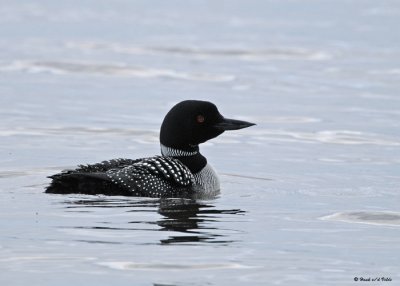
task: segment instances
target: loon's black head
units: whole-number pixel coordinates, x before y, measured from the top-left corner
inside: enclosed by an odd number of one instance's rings
[[[219,112],[217,108],[213,103],[205,101],[190,100],[186,100],[175,105],[166,115],[162,124],[160,132],[160,142],[165,146],[178,149],[189,150],[208,140],[218,136],[227,130],[235,130],[249,127],[255,124],[249,122],[224,118]]]

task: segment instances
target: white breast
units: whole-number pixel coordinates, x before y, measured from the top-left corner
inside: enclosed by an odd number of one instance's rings
[[[220,183],[217,175],[214,169],[208,164],[202,169],[202,170],[197,173],[194,174],[195,183],[195,187],[194,188],[198,191],[202,193],[202,195],[210,196],[214,196],[218,194],[220,190]]]

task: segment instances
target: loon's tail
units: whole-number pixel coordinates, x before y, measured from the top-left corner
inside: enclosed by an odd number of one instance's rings
[[[84,173],[68,172],[64,172],[49,177],[52,181],[45,191],[46,193],[63,194],[83,194],[96,195],[100,194],[113,195],[119,195],[128,196],[133,194],[128,190],[122,188],[111,182],[111,180],[103,173]]]

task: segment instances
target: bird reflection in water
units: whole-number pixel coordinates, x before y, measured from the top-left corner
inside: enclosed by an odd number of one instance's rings
[[[145,221],[130,221],[129,224],[155,224],[159,226],[158,231],[166,231],[173,232],[177,235],[172,235],[165,239],[160,240],[160,244],[195,243],[212,243],[229,244],[235,240],[228,239],[229,234],[224,233],[225,231],[216,227],[218,221],[224,221],[227,216],[236,215],[244,215],[246,212],[239,209],[218,209],[208,201],[198,201],[194,199],[175,198],[155,199],[119,198],[95,198],[97,199],[71,200],[67,201],[67,209],[85,208],[89,207],[98,208],[127,208],[126,212],[156,212],[161,215],[160,219],[153,222]],[[90,227],[96,229],[120,230],[122,228],[102,227]],[[124,228],[124,230],[141,231],[149,231],[149,229],[136,229]],[[176,234],[181,232],[181,235]]]

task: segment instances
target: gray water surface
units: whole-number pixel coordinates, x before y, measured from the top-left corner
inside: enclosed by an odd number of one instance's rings
[[[41,1],[31,2],[2,0],[0,11],[0,285],[237,285],[356,285],[354,278],[385,277],[393,280],[382,285],[400,285],[400,96],[400,38],[397,31],[400,24],[400,5],[398,1],[347,0],[331,1],[260,1]],[[157,199],[74,195],[50,195],[43,192],[49,181],[46,177],[63,169],[113,158],[137,158],[159,154],[158,131],[164,115],[175,103],[186,99],[200,99],[213,101],[225,116],[255,122],[257,126],[234,132],[228,132],[202,146],[202,152],[221,176],[221,195],[214,200]]]

